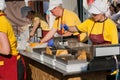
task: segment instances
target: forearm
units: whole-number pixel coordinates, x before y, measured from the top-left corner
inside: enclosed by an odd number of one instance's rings
[[[54,36],[52,35],[49,36],[49,34],[45,34],[47,35],[43,38],[41,40],[42,43],[46,42]]]
[[[35,32],[38,26],[33,26],[32,30],[31,31],[32,33],[36,33]]]
[[[31,32],[32,36],[33,36],[33,35],[38,27],[39,27],[40,23],[39,19],[35,20],[33,22],[33,27]]]
[[[57,30],[58,29],[53,29],[49,31],[41,41],[42,43],[47,41],[53,37]]]
[[[73,26],[68,28],[69,31],[75,33],[73,32],[77,32],[80,31],[76,28],[78,27]]]

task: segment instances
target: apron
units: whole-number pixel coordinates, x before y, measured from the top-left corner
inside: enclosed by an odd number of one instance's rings
[[[64,22],[63,19],[63,15],[62,13],[61,22],[59,20],[57,26],[59,26],[59,21],[60,23],[60,30],[57,30],[57,33],[60,35],[64,34],[64,30],[65,31],[63,26]],[[64,14],[64,10],[63,8],[63,12]]]
[[[50,31],[48,30],[42,30],[42,38],[46,37],[44,36]]]
[[[93,45],[106,44],[111,44],[111,42],[109,41],[105,41],[104,38],[103,34],[104,30],[104,22],[103,25],[102,33],[100,34],[91,34],[92,31],[94,27],[95,23],[94,23],[92,28],[90,32],[89,39],[92,41]]]
[[[19,55],[17,56],[7,55],[1,55],[0,53],[0,80],[9,80],[7,79],[12,80],[26,80],[26,73],[25,70],[26,72],[25,65],[23,58]],[[21,74],[17,73],[20,72],[21,73],[22,69],[21,72],[19,68],[20,68],[23,67],[24,68],[24,72],[23,70],[22,74]],[[19,65],[20,63],[17,61],[20,61],[21,59],[21,62],[23,65]],[[19,66],[17,66],[18,64]]]
[[[12,80],[18,80],[17,77],[17,60],[16,56],[8,55],[0,55],[0,62],[2,62],[2,64],[0,64],[0,80],[9,80],[7,79]]]

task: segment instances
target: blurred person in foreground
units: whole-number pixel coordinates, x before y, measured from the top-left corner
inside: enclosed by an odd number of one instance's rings
[[[77,17],[77,13],[76,15],[75,13],[64,8],[62,6],[63,2],[62,4],[62,0],[54,0],[56,1],[52,1],[50,5],[49,3],[49,11],[56,17],[52,28],[44,38],[42,38],[41,42],[45,42],[50,39],[54,36],[56,32],[60,35],[64,37],[73,35],[77,35],[79,40],[80,38],[81,40],[81,36],[79,39],[79,33],[72,33],[68,31],[67,30],[67,26],[76,26],[81,24],[81,23],[78,16]],[[86,38],[86,37],[86,33],[82,34],[82,36],[85,36],[84,38]]]
[[[6,7],[5,0],[0,0],[0,80],[26,80],[25,72],[25,68],[24,61],[22,57],[19,53],[17,49],[16,50],[17,45],[17,41],[15,35],[11,24],[6,17],[6,13],[5,15],[4,11]]]

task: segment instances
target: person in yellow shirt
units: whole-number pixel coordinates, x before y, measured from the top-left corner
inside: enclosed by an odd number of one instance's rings
[[[45,31],[49,31],[49,28],[47,23],[44,18],[39,14],[41,13],[38,13],[32,10],[32,8],[28,6],[25,6],[21,8],[21,11],[22,17],[26,17],[27,18],[31,21],[32,21],[32,25],[30,26],[32,26],[32,30],[30,32],[30,38],[34,36],[35,36],[35,32],[36,32],[38,28],[42,28],[43,32],[45,29]],[[42,35],[42,31],[41,34],[38,34],[42,36],[40,37],[44,36],[45,34]]]
[[[76,26],[77,27],[71,27],[70,26],[69,31],[76,32],[74,31],[87,32],[89,38],[92,43],[92,44],[96,45],[103,44],[118,44],[118,34],[116,26],[114,22],[110,19],[105,16],[105,14],[107,11],[107,4],[102,1],[98,0],[96,0],[91,6],[89,10],[89,14],[90,13],[92,17],[91,17],[86,20],[81,24]]]
[[[24,76],[25,72],[25,68],[22,56],[19,53],[16,47],[17,47],[17,41],[15,36],[14,33],[13,29],[11,24],[6,17],[6,13],[5,15],[4,11],[6,7],[5,0],[0,0],[0,80],[26,80]],[[10,72],[15,72],[13,73]]]
[[[48,33],[49,34],[45,34],[47,35],[41,40],[41,42],[45,42],[49,40],[49,39],[53,37],[56,32],[60,35],[62,35],[64,37],[74,35],[79,35],[79,33],[72,33],[66,30],[68,29],[64,27],[67,26],[74,26],[82,24],[81,23],[78,16],[73,11],[69,11],[69,10],[63,8],[62,5],[62,0],[56,0],[52,2],[51,3],[49,9],[50,11],[56,18],[54,22],[53,27]],[[85,33],[84,33],[85,35],[87,34]]]
[[[88,12],[90,13],[92,17],[91,17],[87,19],[81,24],[73,27],[69,27],[69,29],[67,30],[74,32],[78,31],[83,32],[87,32],[88,36],[90,40],[93,45],[109,44],[118,44],[118,35],[117,28],[114,22],[110,19],[105,16],[106,11],[107,13],[108,8],[106,3],[103,3],[105,2],[101,0],[98,0],[94,1],[90,8]],[[115,74],[113,75],[107,75],[107,80],[115,80]],[[113,73],[116,72],[114,73],[118,73],[118,70],[113,71],[115,72],[111,72]]]

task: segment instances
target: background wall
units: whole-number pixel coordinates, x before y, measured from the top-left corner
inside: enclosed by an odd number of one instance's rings
[[[70,1],[66,0],[63,0],[63,7],[65,7],[65,8],[75,12],[78,14],[77,1],[78,0],[68,0]]]

